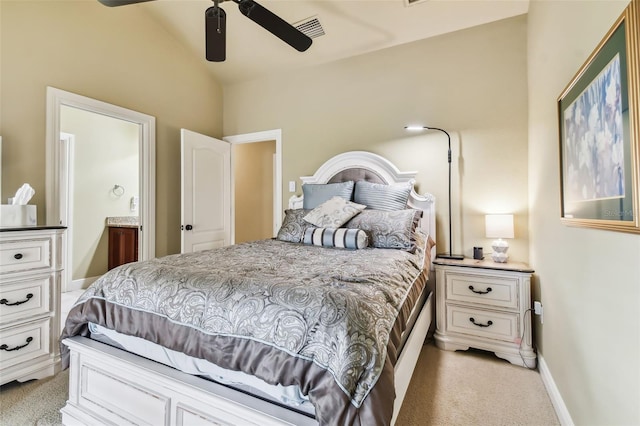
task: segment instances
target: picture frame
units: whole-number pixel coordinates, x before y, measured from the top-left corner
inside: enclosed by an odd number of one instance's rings
[[[632,0],[624,11],[558,98],[558,108],[560,151],[561,203],[561,220],[565,225],[635,233],[640,233],[639,183],[640,179],[640,53],[640,0]]]

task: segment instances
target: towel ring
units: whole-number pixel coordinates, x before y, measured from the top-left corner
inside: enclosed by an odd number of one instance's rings
[[[115,196],[119,197],[121,196],[125,193],[125,189],[123,186],[117,184],[112,188],[112,192]]]

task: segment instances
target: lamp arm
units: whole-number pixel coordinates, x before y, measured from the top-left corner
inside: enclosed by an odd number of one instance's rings
[[[414,131],[423,129],[430,130],[436,130],[442,132],[446,134],[448,139],[448,150],[447,154],[448,166],[448,207],[449,229],[449,245],[448,258],[453,259],[462,259],[465,258],[461,255],[452,255],[452,211],[451,204],[452,206],[451,197],[451,172],[452,174],[451,165],[452,160],[451,143],[451,138],[449,133],[443,129],[435,127],[421,126],[414,125],[405,126],[405,129]]]
[[[451,198],[451,164],[452,160],[451,143],[451,139],[449,133],[443,129],[434,127],[428,127],[424,126],[425,129],[433,130],[437,130],[442,132],[446,134],[448,138],[448,170],[448,205],[449,227],[449,255],[452,256],[452,231]]]

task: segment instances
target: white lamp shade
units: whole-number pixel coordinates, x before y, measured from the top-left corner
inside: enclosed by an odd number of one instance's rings
[[[491,214],[485,216],[485,229],[487,238],[514,238],[514,229],[513,214]]]

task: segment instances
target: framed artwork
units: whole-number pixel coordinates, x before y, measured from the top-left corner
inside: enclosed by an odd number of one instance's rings
[[[639,201],[640,157],[640,100],[640,44],[640,0],[632,0],[626,9],[559,97],[558,102],[559,128],[560,132],[561,220],[568,225],[640,233]]]

